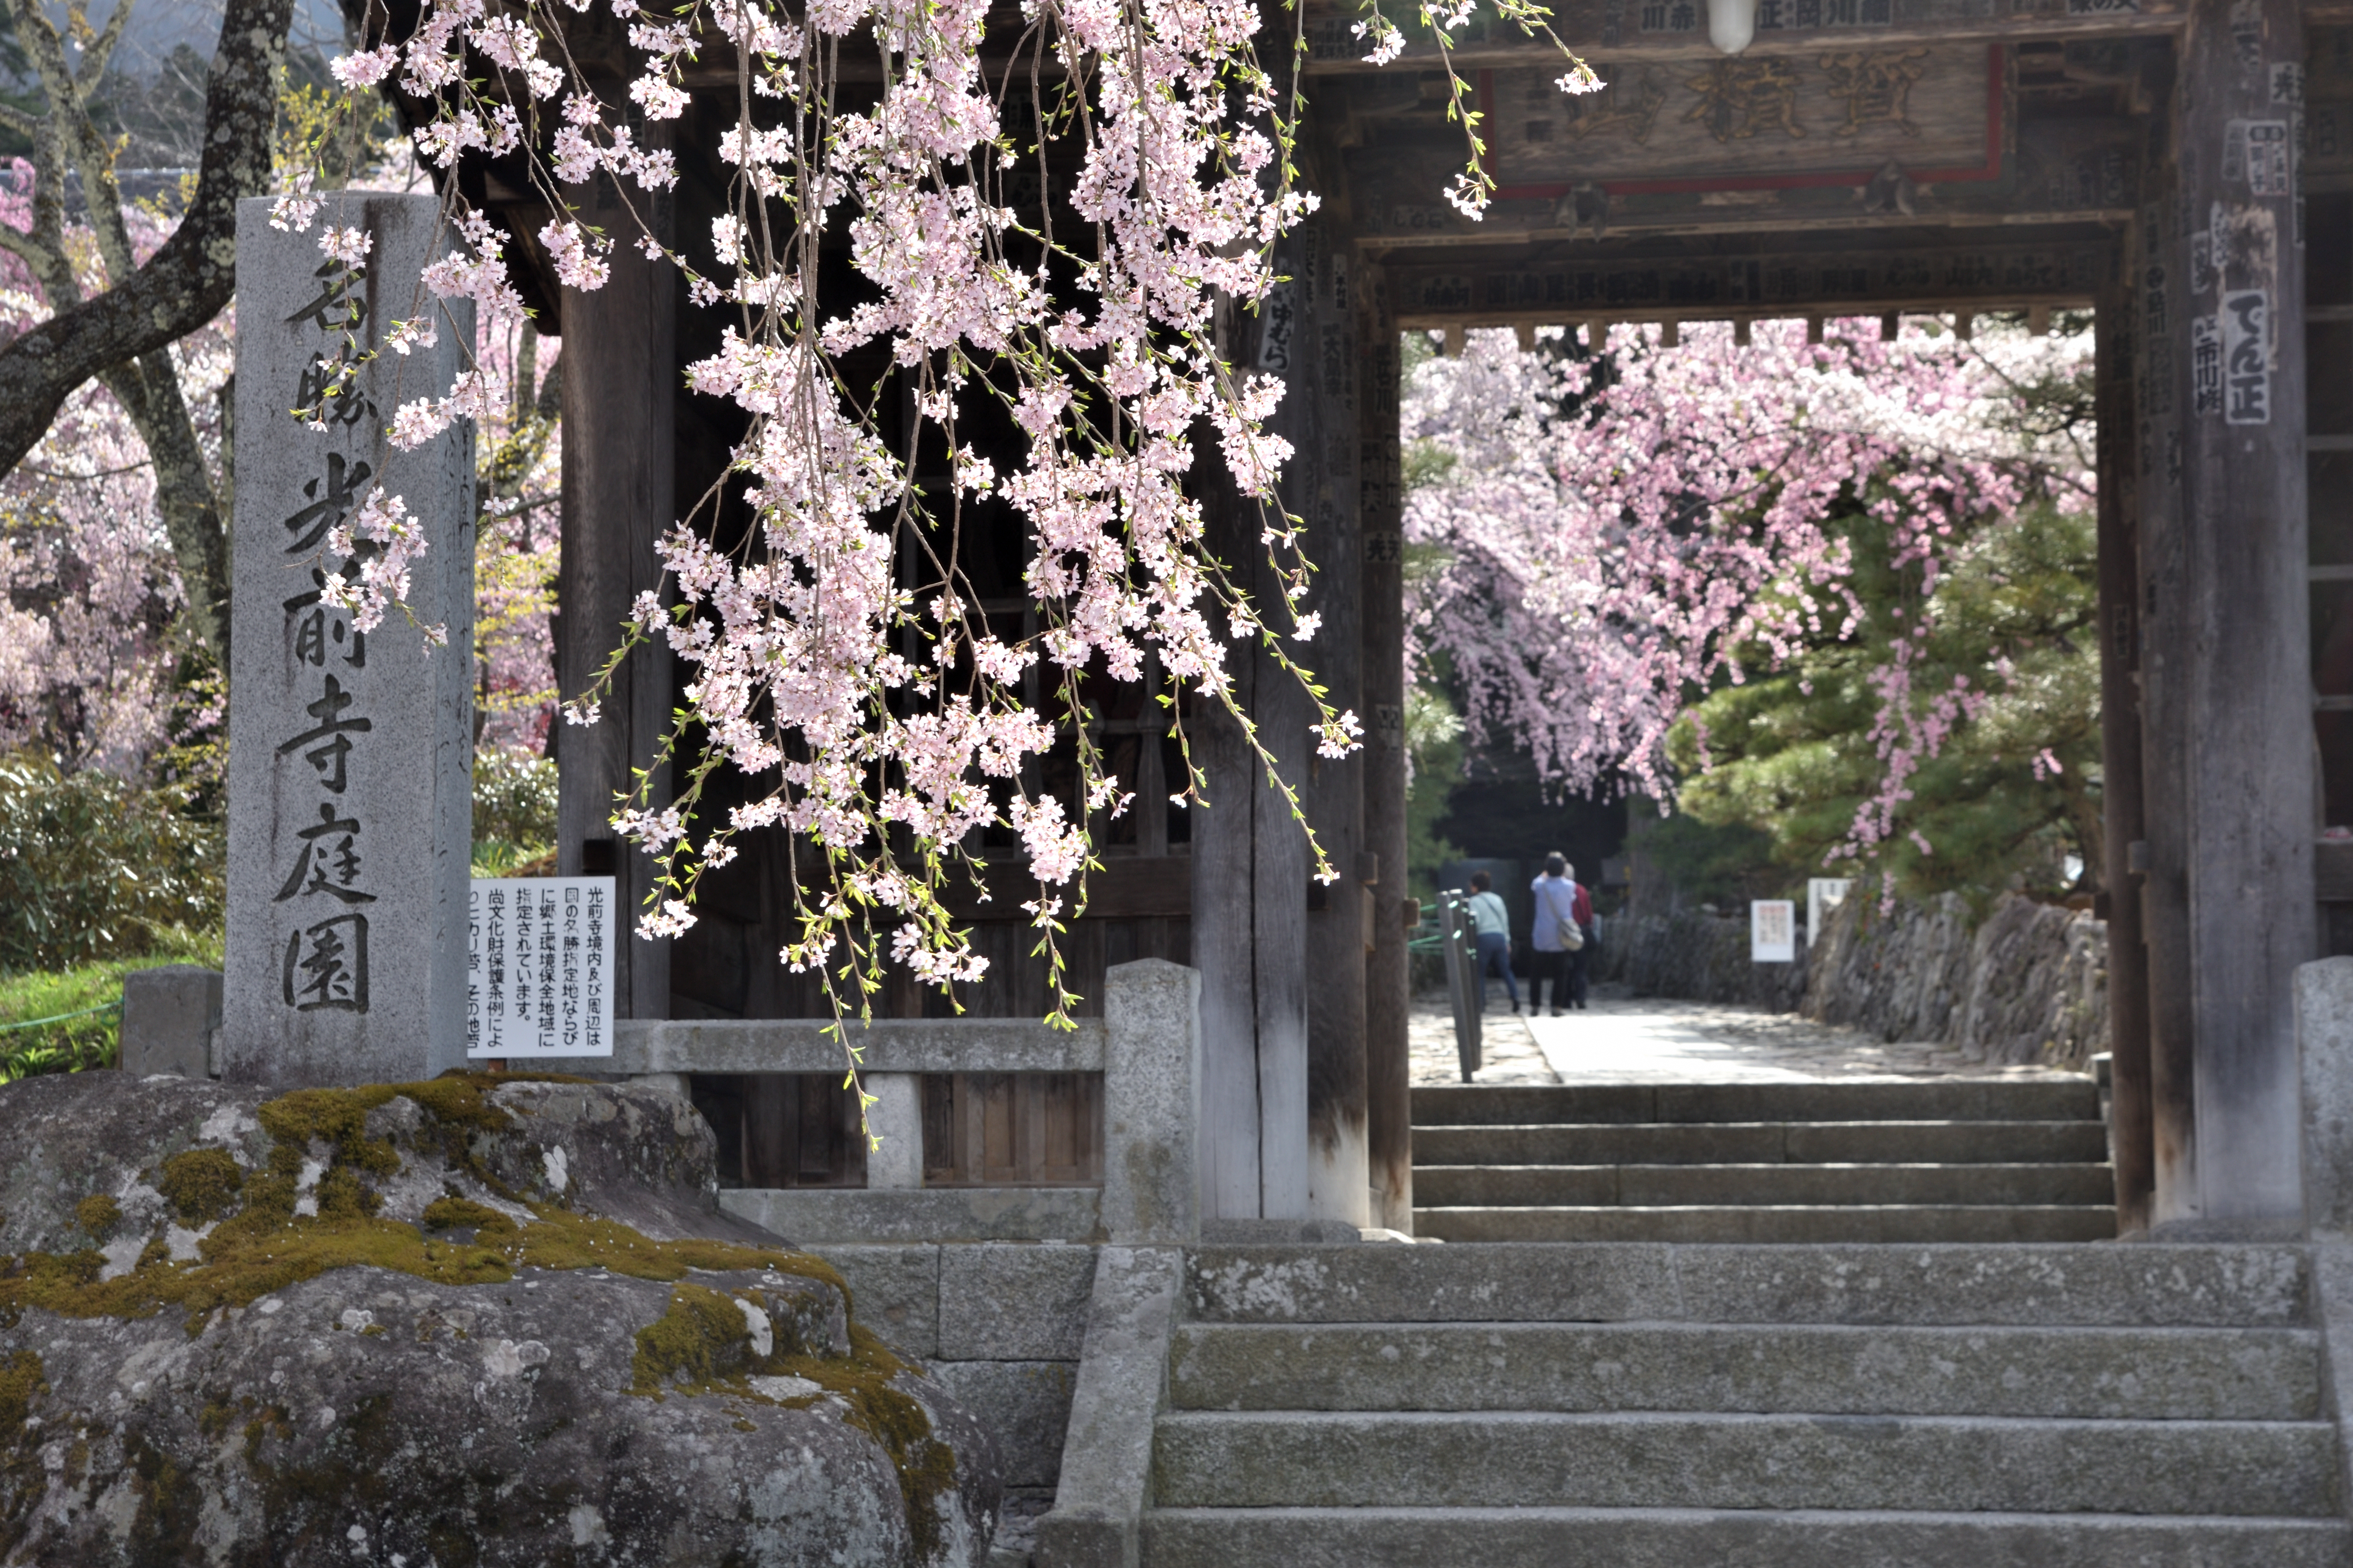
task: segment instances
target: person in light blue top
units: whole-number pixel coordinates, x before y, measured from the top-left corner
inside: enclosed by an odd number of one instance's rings
[[[1491,969],[1500,973],[1515,1015],[1520,1012],[1519,991],[1510,963],[1510,929],[1508,910],[1500,896],[1493,891],[1491,878],[1485,871],[1478,871],[1471,878],[1472,895],[1466,902],[1476,924],[1477,966],[1480,980],[1480,1006],[1483,1012],[1487,998],[1487,980]]]
[[[1583,1009],[1586,1005],[1583,952],[1594,929],[1589,895],[1573,880],[1573,868],[1558,852],[1547,855],[1544,872],[1531,884],[1535,911],[1532,934],[1533,961],[1529,998],[1531,1017],[1542,1012],[1546,980],[1552,980],[1552,1015],[1557,1017],[1571,1008]]]

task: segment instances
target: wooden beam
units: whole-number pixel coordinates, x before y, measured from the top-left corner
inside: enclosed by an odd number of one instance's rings
[[[1500,194],[1478,220],[1471,219],[1442,196],[1465,157],[1459,130],[1440,122],[1400,121],[1345,155],[1359,243],[1386,254],[1531,242],[1590,252],[1593,208],[1605,211],[1608,239],[1676,235],[1755,234],[1760,245],[1778,243],[1770,236],[1887,233],[1905,237],[1921,228],[1990,228],[1983,242],[2011,245],[2020,226],[2090,225],[2112,228],[2128,221],[2141,196],[2146,122],[2123,114],[2025,122],[1975,154],[1978,168],[1936,170],[1900,145],[1874,157],[1848,157],[1809,173],[1778,175],[1719,154],[1696,127],[1665,122],[1623,154],[1613,177],[1590,175],[1575,159],[1586,147],[1568,141],[1556,160],[1499,171]],[[1790,146],[1811,147],[1828,141],[1830,128],[1815,126]],[[1482,132],[1501,138],[1509,126]]]
[[[2101,899],[2106,930],[2112,1096],[2111,1138],[2120,1234],[2143,1233],[2149,1223],[2155,1180],[2150,1089],[2149,999],[2137,881],[2131,871],[2132,845],[2144,838],[2142,733],[2138,687],[2138,594],[2137,426],[2133,393],[2133,329],[2139,302],[2127,251],[2112,283],[2100,296],[2095,320],[2098,500],[2097,557],[2101,665],[2103,819]]]
[[[1608,258],[1492,262],[1474,266],[1393,265],[1398,323],[1406,330],[1589,320],[1599,305],[1616,321],[1702,320],[1886,313],[1967,314],[2008,308],[2088,306],[2109,271],[2113,240],[2085,239],[2039,244],[1962,245],[1830,253],[1774,247],[1746,255],[1683,256],[1631,253]]]
[[[1358,477],[1363,548],[1363,716],[1366,751],[1364,788],[1364,845],[1377,859],[1373,949],[1367,972],[1366,1039],[1370,1183],[1377,1192],[1377,1224],[1406,1233],[1413,1228],[1409,1036],[1410,990],[1405,907],[1407,852],[1402,509],[1398,329],[1390,306],[1390,282],[1385,271],[1369,264],[1360,270],[1356,292],[1362,371],[1357,399]],[[1597,343],[1607,326],[1592,323]]]
[[[1284,800],[1264,783],[1262,763],[1240,724],[1209,704],[1196,730],[1195,751],[1206,778],[1207,806],[1194,818],[1193,963],[1202,975],[1204,1217],[1303,1219],[1307,1213],[1309,1065],[1305,927],[1309,869],[1305,836]],[[1233,694],[1279,771],[1295,788],[1307,778],[1313,747],[1307,696],[1256,640],[1236,642],[1230,654]],[[1282,623],[1282,589],[1261,543],[1262,503],[1238,494],[1213,444],[1202,453],[1204,529],[1208,543],[1274,626]],[[1289,299],[1281,297],[1254,319],[1235,313],[1223,323],[1227,349],[1237,364],[1269,375],[1287,375],[1293,357],[1314,352]]]
[[[582,693],[619,641],[635,595],[662,579],[655,542],[675,516],[673,401],[678,380],[674,343],[680,284],[669,263],[650,263],[635,246],[615,246],[607,283],[595,292],[562,291],[565,430],[561,479],[561,543],[554,657],[558,691],[566,700]],[[612,873],[624,928],[632,926],[652,885],[652,862],[629,846],[617,844],[609,822],[616,793],[633,788],[633,769],[651,765],[673,701],[668,647],[657,641],[633,651],[594,726],[558,725],[558,870],[564,875]],[[629,933],[614,980],[615,1016],[659,1019],[670,1016],[670,941],[639,941]],[[617,228],[628,222],[608,176],[599,175],[586,202],[601,224]],[[656,806],[667,804],[667,767],[656,779]]]
[[[1827,51],[1898,49],[1911,47],[2164,37],[2178,34],[2185,24],[2183,0],[2153,0],[2136,10],[2067,15],[2060,6],[2038,4],[2031,16],[1951,2],[1933,6],[1939,15],[1911,15],[1903,19],[1805,26],[1762,26],[1741,59],[1816,57]],[[1725,58],[1707,40],[1704,5],[1646,5],[1638,0],[1575,0],[1554,7],[1553,30],[1581,56],[1605,56],[1612,62],[1667,61],[1708,64]],[[1310,77],[1435,70],[1442,64],[1436,45],[1413,38],[1390,66],[1377,68],[1364,59],[1369,47],[1352,31],[1363,16],[1355,8],[1324,1],[1310,7],[1304,28]],[[1560,74],[1559,51],[1547,42],[1528,39],[1508,22],[1485,22],[1483,35],[1459,33],[1451,58],[1456,69],[1542,66]],[[1782,0],[1775,9],[1785,17],[1802,14],[1804,0]],[[1841,9],[1833,0],[1811,14],[1826,16]],[[1646,30],[1642,22],[1654,11],[1661,24]],[[1689,25],[1674,26],[1681,12],[1690,14]]]
[[[2188,359],[2177,325],[2189,306],[2182,272],[2186,249],[2166,218],[2175,207],[2178,174],[2169,156],[2133,248],[2140,260],[2136,409],[2144,423],[2137,451],[2139,603],[2146,612],[2139,641],[2143,835],[2127,845],[2126,871],[2137,878],[2147,968],[2152,1170],[2151,1227],[2185,1225],[2197,1218],[2192,983],[2187,866],[2189,801],[2185,770],[2190,579],[2186,563],[2181,477]]]

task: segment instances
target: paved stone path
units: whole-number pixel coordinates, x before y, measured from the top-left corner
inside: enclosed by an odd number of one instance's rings
[[[1472,1081],[1483,1084],[1569,1083],[1778,1082],[1956,1076],[2017,1078],[2067,1076],[2046,1067],[1990,1065],[1969,1060],[1939,1044],[1883,1042],[1859,1031],[1828,1027],[1792,1014],[1776,1014],[1747,1007],[1631,997],[1621,985],[1596,987],[1588,1011],[1559,1018],[1514,1016],[1498,993],[1483,1018],[1482,1066]],[[1443,992],[1417,997],[1409,1028],[1415,1084],[1461,1083],[1452,1022]]]

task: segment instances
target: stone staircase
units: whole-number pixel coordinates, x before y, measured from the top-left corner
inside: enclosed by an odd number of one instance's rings
[[[1567,1241],[1998,1243],[2086,1241],[2114,1236],[2113,1181],[2095,1089],[2090,1078],[1943,1080],[1794,1083],[1428,1086],[1412,1090],[1416,1234],[1452,1242]]]
[[[1154,1568],[2340,1568],[2352,1563],[2336,1427],[2326,1418],[2307,1255],[2291,1246],[1715,1246],[1475,1245],[1202,1249],[1191,1254],[1169,1345],[1166,1402],[1153,1429],[1141,1561]],[[1704,1131],[1765,1126],[1785,1141],[1800,1123],[1774,1112],[1765,1119],[1683,1118]],[[1582,1121],[1527,1118],[1506,1124],[1520,1137],[1577,1128]]]

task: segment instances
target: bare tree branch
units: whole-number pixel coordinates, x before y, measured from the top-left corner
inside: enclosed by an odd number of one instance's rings
[[[80,94],[85,94],[99,82],[122,34],[132,7],[126,0],[118,0],[104,28],[84,44],[80,68],[73,82]]]
[[[237,200],[264,192],[270,175],[277,70],[283,58],[292,0],[227,0],[218,48],[208,77],[206,122],[208,128],[195,196],[180,226],[145,265],[108,291],[64,311],[0,347],[0,467],[14,467],[38,441],[72,390],[114,366],[153,353],[202,326],[226,306],[234,291]]]
[[[132,6],[120,0],[104,33],[86,45],[82,72],[69,69],[62,37],[36,0],[10,0],[19,32],[42,79],[50,111],[30,126],[37,146],[34,227],[30,234],[0,233],[0,245],[31,264],[58,315],[0,353],[0,447],[23,437],[17,417],[47,398],[47,410],[10,461],[21,461],[73,387],[95,374],[123,407],[153,459],[157,503],[177,561],[192,627],[227,668],[229,582],[225,513],[186,406],[169,344],[217,314],[233,286],[235,199],[262,189],[269,165],[277,68],[291,0],[231,1],[207,92],[207,123],[248,131],[250,146],[208,137],[196,196],[181,228],[144,269],[137,269],[114,171],[114,152],[89,117],[87,95]],[[86,301],[63,241],[64,173],[69,164],[80,172],[101,257],[114,288]],[[176,319],[169,334],[72,379],[71,348],[87,351],[140,323],[101,319],[110,305],[139,292],[151,299],[155,314]],[[87,330],[67,339],[65,361],[26,370],[8,362],[19,347],[61,323],[78,323]],[[201,217],[212,227],[215,241],[158,273]]]

